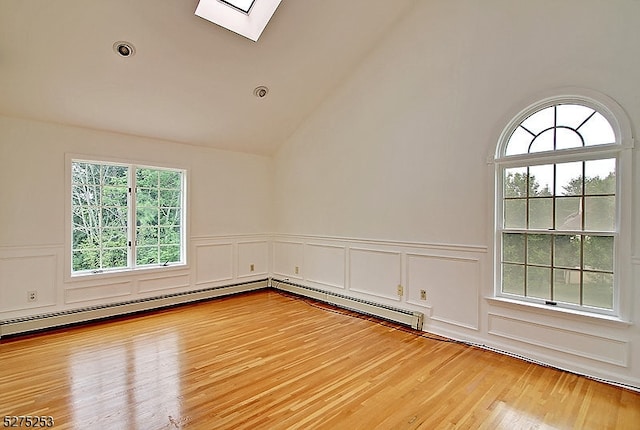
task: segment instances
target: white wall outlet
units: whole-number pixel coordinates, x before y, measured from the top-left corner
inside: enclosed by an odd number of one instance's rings
[[[299,266],[295,266],[294,272],[296,275],[299,274]]]
[[[397,288],[397,294],[398,296],[402,296],[404,292],[404,289],[402,285],[398,285]]]
[[[27,294],[27,301],[30,302],[36,302],[37,300],[37,291],[28,291]]]
[[[420,290],[420,300],[426,300],[427,298],[427,294],[426,290]]]

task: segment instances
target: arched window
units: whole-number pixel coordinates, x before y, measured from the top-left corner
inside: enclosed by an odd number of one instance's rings
[[[620,168],[622,148],[620,127],[614,115],[603,105],[592,100],[573,97],[550,99],[529,108],[516,117],[502,134],[496,157],[497,192],[496,219],[496,294],[501,297],[553,306],[614,315],[618,313],[618,267],[620,228]]]

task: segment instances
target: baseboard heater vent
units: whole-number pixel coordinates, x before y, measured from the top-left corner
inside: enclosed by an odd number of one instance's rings
[[[260,289],[267,287],[268,279],[254,281],[179,293],[170,294],[142,299],[82,308],[0,321],[0,337],[37,331],[52,328],[129,314],[194,302]]]
[[[422,330],[424,319],[423,313],[398,308],[347,296],[311,287],[299,285],[286,280],[271,279],[271,287],[297,295],[307,297],[342,308],[369,315],[406,325],[418,330]]]

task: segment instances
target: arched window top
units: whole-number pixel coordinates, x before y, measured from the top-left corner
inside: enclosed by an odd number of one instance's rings
[[[521,155],[576,148],[614,144],[616,143],[616,135],[610,122],[599,112],[593,108],[582,104],[572,103],[558,103],[537,110],[527,116],[513,129],[504,147],[504,156]]]

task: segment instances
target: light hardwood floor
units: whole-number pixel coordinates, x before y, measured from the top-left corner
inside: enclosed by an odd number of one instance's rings
[[[53,416],[56,429],[449,429],[636,429],[640,428],[640,394],[581,377],[468,346],[427,339],[377,322],[331,311],[273,291],[263,291],[101,323],[18,338],[0,340],[0,420],[6,415]]]

